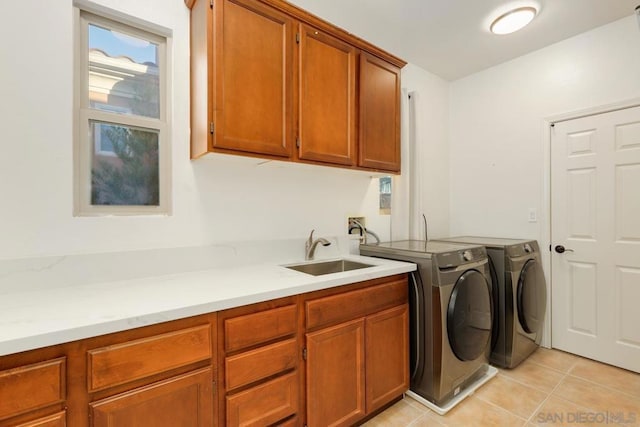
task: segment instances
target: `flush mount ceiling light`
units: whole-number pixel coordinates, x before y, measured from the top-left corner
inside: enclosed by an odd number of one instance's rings
[[[528,6],[526,7],[520,7],[512,10],[499,16],[490,24],[490,31],[495,34],[502,35],[512,33],[521,29],[531,22],[537,14],[537,8]]]

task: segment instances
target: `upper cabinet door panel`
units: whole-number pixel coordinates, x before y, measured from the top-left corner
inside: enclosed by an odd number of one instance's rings
[[[356,48],[309,26],[300,25],[299,114],[299,158],[302,159],[350,166],[355,164],[356,121]]]
[[[360,61],[360,119],[359,166],[394,172],[400,172],[400,68],[363,52]]]
[[[293,87],[293,22],[290,17],[256,1],[250,0],[216,0],[215,29],[215,101],[214,110],[216,130],[213,147],[290,158],[293,135],[292,123]]]

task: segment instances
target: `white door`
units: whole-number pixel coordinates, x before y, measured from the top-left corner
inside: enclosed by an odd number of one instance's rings
[[[552,347],[635,371],[640,373],[640,106],[556,123],[552,129],[551,145],[552,309]]]

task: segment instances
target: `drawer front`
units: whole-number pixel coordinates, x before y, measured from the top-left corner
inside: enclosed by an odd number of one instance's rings
[[[236,351],[287,336],[295,334],[297,325],[296,304],[251,314],[224,320],[225,350],[228,352]]]
[[[295,339],[288,340],[242,353],[225,359],[225,377],[226,389],[229,390],[236,388],[296,367],[297,343]]]
[[[277,424],[278,427],[295,427],[299,425],[299,421],[297,417],[294,417],[287,420]]]
[[[33,420],[17,426],[15,427],[66,427],[66,415],[65,410],[56,414]]]
[[[209,324],[182,330],[96,349],[88,352],[88,388],[91,392],[143,378],[208,359],[212,358],[211,330]]]
[[[270,425],[298,412],[298,378],[294,372],[226,398],[227,426],[261,426]]]
[[[406,303],[408,298],[407,280],[406,275],[403,279],[366,288],[309,301],[305,303],[307,330],[335,324],[371,314],[388,308]]]
[[[65,383],[66,369],[66,358],[57,359],[7,370],[0,372],[0,391],[4,391],[0,400],[0,420],[33,410],[65,401],[66,389]]]

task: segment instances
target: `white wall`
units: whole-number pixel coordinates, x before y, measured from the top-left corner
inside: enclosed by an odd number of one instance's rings
[[[409,63],[403,70],[403,84],[411,94],[415,106],[413,127],[414,139],[415,148],[410,149],[416,157],[415,161],[409,161],[411,169],[410,174],[414,176],[410,193],[414,201],[414,211],[411,217],[411,238],[424,239],[424,228],[422,214],[426,216],[428,223],[428,238],[445,237],[449,234],[449,159],[448,136],[449,106],[449,83],[439,77],[429,73]]]
[[[378,215],[377,182],[366,173],[330,168],[286,164],[232,156],[215,156],[195,161],[189,160],[189,12],[181,0],[100,0],[95,2],[173,29],[173,157],[172,161],[173,215],[166,217],[73,217],[72,135],[73,79],[73,10],[71,0],[48,2],[45,11],[40,0],[24,0],[3,3],[0,21],[0,131],[0,259],[48,255],[203,245],[228,241],[306,237],[313,227],[318,235],[342,235],[346,233],[346,221],[348,215],[366,215],[369,224],[384,240],[389,238],[389,218]],[[445,85],[420,69],[410,68],[405,83],[421,89],[421,114],[425,114],[422,140],[444,164],[448,153],[445,145],[446,121],[428,124],[434,108],[440,116],[446,115]],[[429,213],[439,228],[447,229],[448,205],[429,205]],[[447,190],[440,188],[430,193],[434,197],[446,197]]]
[[[640,32],[635,16],[631,16],[452,83],[450,100],[451,212],[451,231],[452,235],[469,234],[492,236],[534,238],[544,241],[542,225],[548,214],[544,210],[544,165],[543,148],[544,136],[543,119],[560,114],[640,97]],[[528,222],[528,208],[537,209],[539,221],[535,223]]]

